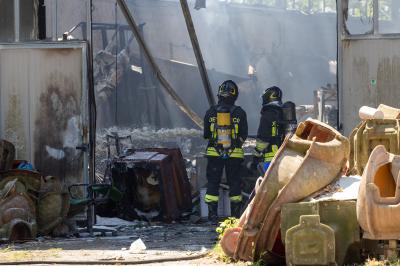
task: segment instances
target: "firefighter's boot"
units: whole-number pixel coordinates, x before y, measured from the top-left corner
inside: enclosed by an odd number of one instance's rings
[[[241,214],[242,204],[242,202],[235,202],[231,201],[231,216],[236,218],[240,218]]]
[[[208,204],[208,217],[209,221],[213,222],[214,223],[218,221],[218,202],[211,202],[206,204]]]

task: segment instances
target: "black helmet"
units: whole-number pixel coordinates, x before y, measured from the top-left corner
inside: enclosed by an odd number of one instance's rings
[[[217,95],[219,100],[223,100],[224,99],[236,101],[237,97],[238,99],[239,90],[238,92],[238,87],[235,82],[231,80],[226,80],[228,81],[225,81],[219,86],[218,93]]]
[[[272,87],[268,88],[264,91],[264,92],[262,96],[262,104],[265,105],[271,102],[277,101],[280,102],[282,101],[282,92],[280,88],[275,86]]]

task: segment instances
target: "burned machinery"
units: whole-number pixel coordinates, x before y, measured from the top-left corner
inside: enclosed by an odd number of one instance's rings
[[[122,198],[114,207],[114,213],[122,218],[130,220],[139,218],[148,220],[153,219],[160,219],[164,221],[169,222],[180,219],[183,214],[191,210],[191,199],[190,184],[187,175],[182,155],[179,149],[175,148],[152,148],[137,150],[130,148],[122,148],[121,140],[130,140],[130,137],[121,137],[116,134],[107,136],[108,144],[108,153],[109,157],[106,170],[105,181],[110,182],[123,194]],[[111,140],[114,140],[116,155],[111,159]]]

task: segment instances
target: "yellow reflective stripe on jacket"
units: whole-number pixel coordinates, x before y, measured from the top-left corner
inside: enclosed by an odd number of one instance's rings
[[[273,136],[271,137],[277,136],[277,123],[275,120],[272,124],[271,136]]]
[[[205,202],[207,203],[218,202],[219,197],[217,196],[206,194],[205,197]]]
[[[216,124],[212,123],[210,125],[210,131],[212,134],[212,138],[215,139],[216,139],[217,135],[217,133],[215,129],[215,125]]]
[[[271,162],[274,157],[276,154],[278,150],[279,149],[277,145],[272,145],[271,148],[271,152],[265,153],[264,158],[264,162]]]
[[[230,197],[230,201],[235,202],[241,202],[242,200],[242,195],[238,195],[236,196],[232,196]]]
[[[220,155],[217,151],[215,147],[208,147],[206,153],[207,156],[220,156]]]
[[[232,139],[236,139],[238,135],[239,131],[239,126],[238,124],[234,124],[234,127],[231,133],[232,137]]]
[[[242,148],[236,148],[230,153],[230,157],[233,158],[244,158],[244,152]]]
[[[256,141],[256,150],[261,152],[262,151],[266,149],[268,145],[267,143],[262,141],[258,139]]]

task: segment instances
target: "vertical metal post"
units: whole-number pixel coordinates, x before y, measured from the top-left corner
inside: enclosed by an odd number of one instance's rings
[[[378,0],[373,0],[373,27],[374,35],[379,33],[379,5]]]
[[[57,41],[57,33],[58,35],[57,29],[58,25],[57,24],[58,17],[57,16],[58,4],[58,0],[53,0],[52,3],[52,16],[51,14],[52,22],[52,39],[53,41]]]
[[[15,42],[19,42],[20,40],[20,0],[14,0],[14,36]]]
[[[342,57],[343,51],[343,45],[342,35],[344,31],[344,26],[346,22],[344,20],[344,14],[343,5],[342,1],[349,1],[347,0],[337,0],[337,69],[336,73],[337,85],[337,103],[338,109],[337,122],[337,126],[338,130],[341,130],[341,123],[343,114],[342,110],[343,94],[343,61]],[[346,2],[344,6],[348,6]],[[348,10],[346,7],[346,12]]]
[[[96,118],[96,110],[94,93],[93,70],[93,56],[92,33],[92,0],[86,0],[86,27],[88,47],[88,71],[89,95],[88,100],[89,102],[87,107],[89,114],[88,118],[89,120],[89,128],[88,139],[85,140],[85,143],[88,143],[89,149],[85,152],[84,157],[84,166],[90,170],[85,169],[84,172],[87,177],[88,184],[95,184],[95,140]],[[88,231],[90,235],[93,235],[93,226],[95,223],[95,210],[93,204],[89,206],[87,213],[87,217]],[[91,194],[89,198],[94,198],[95,194]]]
[[[325,94],[323,90],[324,89],[321,89],[317,91],[318,99],[318,120],[322,122],[328,122],[326,121],[325,120]]]

